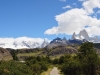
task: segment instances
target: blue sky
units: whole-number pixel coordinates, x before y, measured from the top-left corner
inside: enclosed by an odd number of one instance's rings
[[[99,27],[100,21],[99,17],[100,15],[100,0],[95,0],[95,3],[94,0],[0,0],[0,37],[9,37],[7,38],[13,37],[15,38],[20,37],[27,36],[25,37],[42,38],[47,38],[51,40],[57,37],[64,37],[64,35],[67,39],[71,37],[72,33],[74,32],[78,33],[80,30],[85,29],[86,29],[90,36],[93,35],[100,35],[100,31],[97,31],[100,29]],[[90,2],[94,3],[92,7],[91,6]],[[97,3],[96,5],[94,4]],[[82,22],[85,21],[87,22]]]

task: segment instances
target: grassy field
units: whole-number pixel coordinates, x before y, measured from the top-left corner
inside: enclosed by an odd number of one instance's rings
[[[33,52],[29,53],[21,53],[17,55],[18,57],[21,56],[35,56],[40,55],[41,51],[40,52],[32,53]]]
[[[12,56],[6,56],[1,59],[4,60],[8,61],[13,59]]]
[[[59,58],[65,54],[59,54],[61,55],[51,56],[50,57],[52,60],[56,58],[58,59]]]
[[[24,59],[20,57],[27,57],[34,56],[32,57],[37,56],[42,56],[41,53],[41,51],[37,52],[33,52],[29,53],[21,53],[17,54],[18,59],[20,60],[24,60]]]

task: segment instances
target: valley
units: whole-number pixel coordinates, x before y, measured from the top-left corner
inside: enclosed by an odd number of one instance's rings
[[[72,39],[67,40],[65,37],[63,39],[58,37],[54,39],[49,43],[48,43],[44,40],[41,47],[32,48],[28,48],[30,46],[26,44],[27,48],[21,48],[16,49],[12,48],[0,48],[0,74],[3,75],[15,75],[13,74],[22,75],[54,75],[52,74],[59,75],[78,75],[91,75],[91,73],[98,74],[100,74],[100,60],[100,43],[89,42],[89,40],[83,39],[77,39],[75,38],[80,36],[76,36],[74,32],[74,36],[73,34]],[[83,35],[85,39],[86,38],[88,34],[83,30],[80,35],[82,36]],[[94,69],[93,65],[94,66],[99,68]],[[92,71],[90,70],[93,69]],[[84,32],[84,36],[83,34]],[[88,72],[89,70],[89,74]],[[86,69],[83,69],[84,68]]]
[[[0,75],[100,75],[100,0],[0,0]]]

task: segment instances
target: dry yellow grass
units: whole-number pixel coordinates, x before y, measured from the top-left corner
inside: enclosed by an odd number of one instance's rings
[[[40,54],[42,52],[38,52],[34,53],[21,53],[17,55],[18,57],[21,56],[36,56]]]

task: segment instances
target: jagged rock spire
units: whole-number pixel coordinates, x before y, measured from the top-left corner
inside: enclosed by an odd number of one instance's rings
[[[71,39],[74,40],[72,39],[76,39],[76,33],[74,32]]]
[[[80,31],[79,35],[80,39],[84,39],[89,40],[89,36],[86,30],[85,29],[81,31]]]
[[[74,31],[74,34],[73,32],[72,39],[76,39],[83,40],[84,39],[89,40],[89,36],[86,30],[85,29],[81,31],[80,31],[78,35],[77,36]]]
[[[42,48],[48,45],[49,44],[46,40],[45,38],[42,44],[41,43],[41,48]]]

